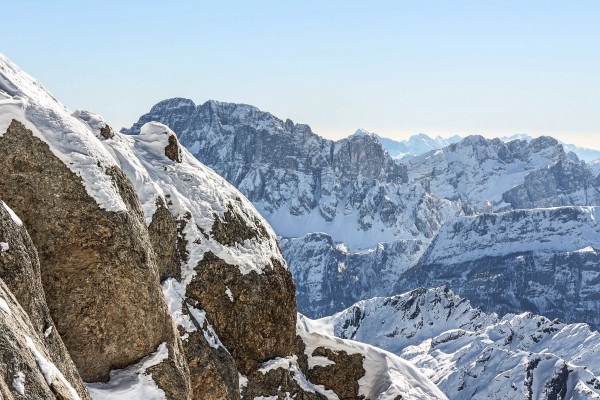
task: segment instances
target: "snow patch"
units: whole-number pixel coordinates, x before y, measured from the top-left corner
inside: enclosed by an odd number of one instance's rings
[[[159,388],[152,378],[151,374],[147,373],[147,369],[159,364],[168,358],[168,349],[164,341],[158,348],[156,352],[138,362],[124,369],[110,371],[110,378],[108,383],[88,383],[87,386],[93,400],[165,400],[166,396],[163,390]]]
[[[80,400],[79,395],[54,364],[51,362],[38,350],[30,336],[24,335],[25,340],[28,347],[36,360],[37,364],[45,379],[47,384],[50,386],[55,379],[58,379],[67,389],[73,399]]]
[[[4,207],[9,214],[14,223],[15,223],[19,226],[22,226],[23,224],[22,220],[18,217],[14,211],[3,201],[1,201]]]
[[[7,303],[4,299],[0,297],[0,310],[1,310],[7,314],[10,315],[12,315],[12,313]]]
[[[13,388],[19,395],[24,396],[25,394],[25,376],[23,372],[17,371],[14,375],[12,382],[12,386]]]
[[[5,242],[0,242],[0,252],[5,252],[9,250],[9,244]]]
[[[234,300],[233,294],[232,293],[229,287],[226,287],[226,288],[225,292],[231,302],[235,301]]]

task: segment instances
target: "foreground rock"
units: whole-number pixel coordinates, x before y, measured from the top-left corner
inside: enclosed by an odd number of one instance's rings
[[[60,393],[68,398],[90,399],[89,395],[69,354],[56,330],[48,309],[40,277],[40,268],[36,251],[30,238],[21,220],[7,204],[0,200],[0,313],[2,324],[0,330],[3,377],[8,378],[0,388],[3,398],[19,395],[31,399],[43,399]],[[48,378],[44,378],[44,359],[50,360],[55,366],[48,366]],[[7,388],[12,394],[3,393]]]
[[[169,355],[153,378],[169,393],[170,398],[184,399],[188,397],[187,366],[182,357],[179,338],[175,331],[159,286],[156,262],[137,196],[130,182],[106,149],[100,143],[88,125],[73,116],[34,80],[4,58],[0,58],[0,93],[5,98],[0,107],[0,194],[23,220],[39,253],[43,288],[52,319],[84,381],[107,381],[111,369],[125,367],[154,352],[163,343],[167,346]]]

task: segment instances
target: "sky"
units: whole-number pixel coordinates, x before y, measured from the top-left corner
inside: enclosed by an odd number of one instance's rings
[[[186,96],[199,104],[211,99],[252,104],[281,118],[309,124],[316,133],[334,139],[344,137],[361,128],[398,140],[420,132],[435,136],[480,134],[489,137],[526,133],[535,136],[548,134],[566,142],[600,149],[600,1],[512,1],[415,0],[411,1],[127,1],[0,0],[2,14],[0,51],[32,75],[69,108],[91,110],[104,116],[113,127],[129,126],[161,99]]]

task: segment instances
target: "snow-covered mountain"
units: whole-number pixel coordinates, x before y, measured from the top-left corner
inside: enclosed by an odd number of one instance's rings
[[[296,238],[285,238],[280,241],[280,245],[297,285],[297,307],[304,314],[312,318],[330,315],[363,299],[392,294],[396,283],[403,272],[415,265],[427,247],[429,243],[421,240],[401,240],[383,243],[370,250],[355,252],[350,251],[342,244],[335,244],[330,236],[324,233],[315,233]]]
[[[422,155],[433,150],[437,150],[445,147],[451,144],[459,142],[462,138],[456,135],[448,138],[444,138],[439,136],[433,138],[425,134],[422,133],[412,136],[406,140],[398,141],[380,136],[381,135],[375,135],[385,150],[389,153],[392,158],[400,160],[406,157]]]
[[[437,150],[446,147],[451,144],[461,141],[463,137],[456,135],[446,138],[438,136],[433,138],[423,133],[412,136],[405,140],[396,140],[376,135],[382,145],[394,159],[399,159],[408,158],[421,155],[433,150]],[[575,153],[579,159],[589,162],[600,158],[600,150],[585,148],[562,142],[560,142],[564,147],[566,151]],[[529,142],[535,138],[525,134],[515,134],[515,135],[499,137],[500,141],[507,142],[518,140],[523,140]],[[367,132],[361,128],[360,132]]]
[[[585,322],[595,327],[600,326],[600,297],[600,258],[599,254],[600,232],[597,207],[561,207],[546,209],[518,210],[496,214],[484,214],[473,217],[462,217],[446,224],[416,266],[405,272],[396,285],[397,292],[403,292],[419,286],[430,287],[445,285],[484,310],[502,313],[528,311],[569,322]]]
[[[435,197],[418,184],[409,184],[406,166],[396,164],[373,135],[360,133],[336,142],[325,139],[313,133],[307,125],[295,124],[290,120],[283,121],[270,114],[248,105],[212,101],[196,106],[191,100],[177,98],[163,101],[157,104],[130,129],[122,130],[127,134],[137,134],[144,123],[155,120],[167,125],[176,132],[182,144],[198,158],[232,183],[250,199],[279,235],[292,237],[314,232],[325,232],[355,250],[373,247],[382,242],[400,239],[431,239],[443,222],[463,211],[458,203]]]
[[[501,318],[494,314],[487,314],[471,306],[468,301],[456,295],[446,287],[433,289],[418,289],[388,298],[376,298],[360,302],[332,316],[317,320],[301,319],[307,330],[373,344],[414,362],[441,388],[450,399],[587,399],[600,397],[600,335],[584,324],[567,325],[530,313],[508,314]]]
[[[432,194],[446,199],[461,200],[468,203],[482,211],[488,211],[506,208],[502,198],[503,193],[524,182],[525,176],[531,172],[555,163],[571,156],[565,152],[562,146],[554,138],[542,137],[529,142],[517,140],[505,143],[498,139],[489,140],[479,136],[469,136],[461,141],[439,150],[416,157],[407,161],[409,180],[423,184]]]

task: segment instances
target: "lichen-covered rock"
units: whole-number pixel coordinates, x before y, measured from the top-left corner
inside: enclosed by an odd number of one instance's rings
[[[38,252],[41,269],[41,279],[50,313],[63,340],[84,381],[107,381],[111,369],[124,368],[155,352],[161,344],[165,344],[169,354],[160,373],[153,374],[152,378],[158,383],[179,382],[178,393],[171,398],[186,399],[190,389],[186,364],[179,353],[181,345],[161,291],[156,263],[145,222],[136,192],[112,155],[99,140],[100,135],[87,121],[75,117],[37,82],[0,55],[0,95],[11,100],[0,103],[0,195],[22,219]]]
[[[21,307],[4,282],[0,278],[0,398],[9,400],[18,399],[44,400],[48,399],[69,400],[90,399],[89,395],[80,378],[72,370],[72,366],[66,353],[60,355],[53,351],[54,355],[60,356],[61,359],[55,359],[49,350],[45,346],[46,341],[43,335],[40,336],[26,313]],[[69,380],[62,371],[71,372]]]
[[[331,361],[331,364],[325,365],[317,365],[309,370],[309,379],[316,384],[322,385],[327,389],[333,390],[337,394],[340,399],[364,399],[364,396],[359,395],[359,386],[358,382],[365,374],[365,370],[363,365],[364,357],[360,354],[349,354],[342,350],[336,351],[322,346],[314,349],[311,355],[314,357],[323,357]]]
[[[254,272],[242,275],[237,267],[228,264],[208,251],[196,268],[196,274],[187,288],[186,297],[188,302],[206,311],[207,316],[222,342],[231,353],[241,373],[247,375],[259,365],[270,359],[294,354],[296,343],[295,327],[296,323],[295,312],[290,314],[290,310],[295,310],[295,287],[289,272],[279,261],[273,260],[271,268],[267,269],[261,274]]]
[[[175,136],[166,126],[151,122],[143,127],[139,136],[116,135],[114,139],[105,141],[119,160],[139,193],[154,247],[161,256],[159,268],[172,315],[179,325],[192,382],[195,398],[240,398],[238,371],[249,376],[260,365],[269,359],[294,355],[296,348],[296,334],[295,289],[291,275],[280,252],[275,234],[247,200],[233,187],[183,149],[181,163],[165,155],[165,148],[170,145],[168,139]]]
[[[0,278],[15,297],[28,317],[29,324],[33,331],[28,335],[36,338],[42,345],[59,370],[82,399],[89,399],[89,395],[70,356],[61,339],[50,316],[41,282],[39,261],[33,244],[21,220],[7,204],[0,200]],[[24,321],[28,319],[23,317]]]
[[[37,138],[19,122],[14,121],[0,140],[0,169],[6,172],[0,176],[0,192],[22,218],[30,232],[40,256],[42,279],[51,314],[64,341],[84,380],[89,381],[106,380],[111,368],[122,368],[153,352],[161,342],[176,344],[173,328],[160,291],[154,258],[136,194],[126,177],[116,167],[110,171],[128,207],[128,212],[116,213],[104,211],[86,192],[80,178],[71,172],[50,150],[47,144]]]

